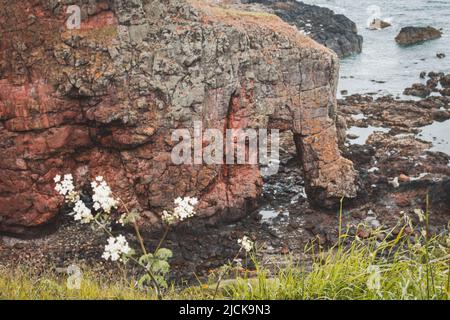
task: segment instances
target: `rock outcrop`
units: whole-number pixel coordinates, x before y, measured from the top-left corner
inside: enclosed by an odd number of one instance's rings
[[[0,231],[20,233],[45,224],[57,215],[62,201],[55,193],[53,179],[56,174],[72,172],[77,184],[87,183],[95,175],[103,175],[116,194],[131,207],[137,208],[142,212],[143,224],[150,226],[158,223],[161,210],[172,206],[174,197],[195,196],[200,199],[199,216],[214,221],[220,218],[236,219],[254,207],[262,188],[262,180],[258,165],[174,165],[171,160],[171,151],[176,143],[171,140],[172,130],[179,128],[192,129],[194,121],[201,121],[204,128],[276,128],[293,131],[303,169],[310,200],[321,205],[335,204],[341,196],[356,196],[355,173],[352,163],[341,156],[337,146],[335,93],[338,75],[338,60],[335,54],[306,37],[274,15],[240,11],[231,7],[218,7],[203,1],[160,0],[68,1],[35,0],[21,1],[0,0]],[[82,24],[79,30],[66,30],[66,8],[70,3],[81,6]]]
[[[378,18],[375,18],[370,24],[368,28],[371,30],[379,30],[387,28],[391,26],[391,25],[389,22],[382,20]]]
[[[409,26],[411,27],[406,27],[402,28],[398,34],[395,39],[398,44],[406,46],[407,45],[412,45],[424,42],[425,41],[437,39],[441,37],[442,33],[438,30],[430,26],[426,27],[413,27]]]
[[[341,58],[347,57],[362,52],[363,37],[358,34],[356,24],[344,15],[340,14],[336,14],[330,9],[314,5],[310,5],[294,0],[240,0],[244,3],[255,3],[262,4],[270,12],[275,14],[290,24],[295,26],[316,41],[334,51]]]

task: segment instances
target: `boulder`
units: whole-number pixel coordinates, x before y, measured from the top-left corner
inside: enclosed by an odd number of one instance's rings
[[[398,44],[403,45],[412,45],[420,43],[425,41],[437,39],[441,37],[442,33],[438,30],[430,26],[426,27],[416,27],[408,26],[410,27],[405,27],[401,29],[399,33],[396,37],[395,40]]]
[[[446,74],[448,75],[442,75],[440,78],[440,84],[445,88],[449,88],[450,86],[450,74]]]
[[[425,85],[420,83],[416,83],[409,87],[404,90],[404,94],[407,95],[415,96],[425,98],[431,94],[432,90],[431,88]]]
[[[270,12],[272,12],[290,24],[295,26],[300,30],[321,44],[336,52],[339,57],[342,58],[361,53],[362,49],[363,37],[358,34],[357,27],[355,23],[344,15],[335,13],[330,9],[314,5],[310,5],[294,0],[242,0],[243,3],[253,3],[262,4]]]
[[[391,24],[390,23],[377,18],[378,19],[375,19],[370,23],[369,28],[371,30],[377,30],[384,29],[391,26]]]
[[[339,63],[335,53],[304,36],[274,15],[242,11],[229,6],[216,6],[213,1],[152,0],[70,1],[80,6],[83,20],[80,29],[68,30],[65,26],[67,5],[49,0],[0,3],[1,58],[0,75],[0,231],[22,233],[50,222],[58,213],[63,200],[55,194],[53,178],[58,174],[72,173],[77,184],[89,186],[89,180],[98,175],[103,176],[113,190],[129,207],[138,209],[142,214],[142,224],[150,228],[159,223],[162,210],[173,207],[173,200],[182,195],[199,197],[198,216],[212,222],[238,219],[254,208],[262,190],[263,181],[258,165],[175,165],[171,160],[171,152],[176,144],[171,138],[174,129],[187,128],[192,134],[194,122],[200,122],[204,128],[228,129],[233,128],[273,128],[292,131],[302,166],[309,199],[316,204],[327,206],[336,205],[340,197],[356,197],[355,172],[352,162],[342,157],[338,149],[336,125],[336,92]]]

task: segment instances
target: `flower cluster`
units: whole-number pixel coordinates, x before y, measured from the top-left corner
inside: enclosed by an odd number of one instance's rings
[[[93,190],[93,194],[92,199],[94,202],[93,208],[97,211],[101,209],[106,213],[110,213],[112,208],[116,208],[118,204],[117,200],[113,198],[111,189],[101,176],[99,176],[90,184]]]
[[[196,214],[195,207],[198,203],[198,199],[196,198],[187,197],[183,198],[180,197],[174,200],[175,206],[175,210],[171,213],[164,211],[162,215],[162,218],[165,223],[170,224],[180,221],[182,221],[188,218],[192,217]]]
[[[132,251],[125,237],[121,235],[120,235],[116,237],[111,237],[108,239],[108,243],[105,247],[104,252],[102,256],[102,258],[106,260],[117,261],[121,261],[121,262],[125,261],[124,256],[130,254]]]
[[[253,241],[252,241],[246,236],[242,237],[244,238],[238,240],[238,244],[247,252],[249,252],[253,249],[254,245]]]
[[[55,190],[61,195],[65,197],[67,201],[73,203],[77,201],[78,201],[78,193],[74,190],[75,188],[73,182],[73,176],[70,174],[66,174],[62,179],[61,175],[56,175],[54,179],[55,185]]]
[[[136,223],[140,213],[136,209],[129,211],[125,203],[121,202],[126,212],[121,214],[117,219],[113,220],[117,215],[116,209],[111,215],[111,211],[118,208],[120,199],[115,197],[111,189],[102,176],[98,176],[91,183],[92,193],[88,191],[84,194],[82,190],[76,191],[74,185],[72,174],[67,174],[62,178],[59,174],[54,178],[55,184],[55,189],[60,195],[64,196],[66,202],[72,210],[70,214],[75,220],[83,224],[87,224],[95,222],[96,226],[110,236],[104,248],[102,258],[107,261],[120,262],[126,263],[129,259],[133,261],[143,268],[146,273],[138,282],[141,287],[145,282],[153,285],[157,292],[159,298],[161,298],[161,288],[167,288],[167,284],[165,276],[169,271],[170,267],[168,260],[172,257],[172,253],[169,249],[159,248],[152,254],[147,254],[144,242],[140,234],[138,224]],[[169,213],[165,211],[163,215],[163,220],[169,224],[186,219],[195,215],[194,207],[198,204],[197,198],[186,197],[175,199],[175,208],[173,212]],[[112,233],[111,222],[115,222],[124,226],[129,223],[134,223],[136,236],[140,243],[142,248],[142,256],[138,259],[133,258],[135,251],[130,247],[128,242],[123,235],[113,236]],[[165,240],[167,232],[161,240],[160,244]]]
[[[83,224],[87,224],[92,222],[94,220],[94,216],[92,214],[91,210],[87,207],[86,206],[83,201],[79,200],[75,203],[73,210],[74,218],[75,221],[79,221]]]

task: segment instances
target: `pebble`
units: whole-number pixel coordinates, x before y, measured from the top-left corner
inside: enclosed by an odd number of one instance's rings
[[[404,174],[400,174],[399,178],[398,178],[400,182],[408,182],[412,179],[410,177]]]
[[[395,177],[392,181],[389,181],[389,184],[393,186],[394,188],[398,188],[400,186],[399,181],[399,177]]]

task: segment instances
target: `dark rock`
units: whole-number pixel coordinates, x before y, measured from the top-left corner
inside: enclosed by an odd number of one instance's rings
[[[58,14],[55,6],[62,10],[64,5],[48,0],[29,5],[15,2],[0,1],[0,34],[8,33],[8,37],[0,37],[0,57],[11,57],[2,66],[0,84],[0,231],[26,232],[31,228],[49,223],[58,213],[63,201],[55,192],[53,178],[58,174],[72,173],[77,185],[88,184],[93,177],[102,175],[114,191],[128,206],[141,212],[143,226],[149,229],[159,224],[161,210],[173,208],[173,200],[182,195],[199,197],[198,216],[213,223],[223,220],[241,219],[253,209],[262,192],[262,177],[258,165],[175,165],[170,156],[174,146],[171,136],[175,128],[193,128],[194,122],[200,120],[205,128],[277,128],[293,132],[299,150],[308,198],[319,205],[334,205],[343,196],[356,197],[356,173],[351,162],[341,156],[337,142],[335,89],[337,85],[339,64],[336,55],[311,39],[302,35],[275,15],[255,16],[236,8],[218,7],[210,3],[180,0],[163,1],[111,1],[93,2],[90,16],[82,0],[70,2],[81,6],[84,19],[76,37],[71,30],[64,30],[64,17]],[[32,24],[27,23],[30,12],[43,18]],[[77,57],[89,63],[76,63],[65,56]],[[261,103],[264,109],[256,112]],[[21,26],[12,29],[4,26]]]
[[[447,56],[443,53],[437,53],[436,56],[437,58],[442,59],[446,57]]]
[[[433,120],[439,121],[441,122],[446,120],[450,118],[450,115],[448,111],[444,110],[435,110],[432,112],[432,116]],[[450,89],[447,93],[446,91],[447,94],[444,94],[441,92],[442,95],[445,95],[450,96]]]
[[[446,87],[448,88],[444,88],[440,90],[440,94],[444,96],[450,96],[450,87]]]
[[[415,84],[413,84],[412,87],[407,88],[404,90],[404,94],[407,95],[415,96],[425,98],[431,94],[432,90],[427,86],[423,84],[417,83]]]
[[[430,26],[426,27],[415,27],[409,26],[411,27],[405,27],[400,30],[400,32],[395,39],[398,44],[403,45],[411,45],[419,43],[426,41],[440,38],[442,34],[440,31]]]
[[[440,82],[442,86],[443,87],[445,88],[450,87],[450,74],[446,74],[448,75],[442,75],[440,78]]]
[[[439,79],[437,78],[430,78],[428,81],[427,79],[426,86],[429,88],[433,90],[434,89],[438,86],[439,83]]]
[[[294,25],[300,30],[302,30],[313,39],[337,53],[340,58],[345,57],[362,52],[363,37],[358,35],[356,24],[345,16],[341,14],[335,14],[332,10],[314,5],[310,5],[292,0],[243,0],[242,3],[257,3],[262,4],[271,10],[282,19],[290,24]]]
[[[433,78],[440,78],[444,76],[444,73],[440,72],[436,72],[432,71],[428,73],[428,77]]]

